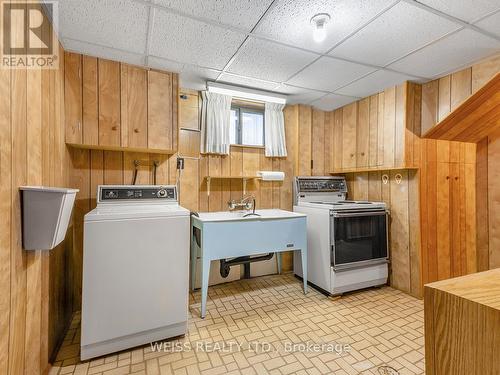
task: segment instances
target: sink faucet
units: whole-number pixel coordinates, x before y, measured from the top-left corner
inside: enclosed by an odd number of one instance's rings
[[[256,201],[254,196],[250,194],[246,195],[245,195],[238,201],[232,200],[228,201],[228,205],[230,210],[234,210],[237,208],[245,209],[246,210],[251,210],[253,211],[242,216],[244,217],[251,216],[260,216],[260,214],[257,214],[255,211],[256,206],[255,201]]]
[[[247,194],[242,197],[239,201],[233,200],[228,201],[228,204],[229,210],[234,210],[238,208],[248,210],[255,209],[255,198],[252,194]]]

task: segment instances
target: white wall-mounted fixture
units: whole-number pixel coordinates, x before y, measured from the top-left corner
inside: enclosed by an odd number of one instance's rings
[[[75,199],[78,189],[59,188],[35,186],[22,186],[20,189],[22,193],[23,220],[23,248],[26,250],[51,250],[64,240]]]
[[[325,13],[318,13],[312,17],[310,21],[312,26],[313,26],[313,38],[315,42],[319,43],[323,42],[326,38],[326,26],[331,17],[330,16],[329,14]]]
[[[283,95],[271,92],[259,90],[243,87],[230,85],[217,82],[207,82],[207,91],[227,95],[238,98],[257,101],[284,104],[286,104],[286,95]]]
[[[281,171],[258,171],[257,174],[263,181],[283,181],[285,177],[285,173]]]

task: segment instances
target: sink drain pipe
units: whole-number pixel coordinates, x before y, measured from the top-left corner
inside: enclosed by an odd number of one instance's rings
[[[220,275],[224,278],[228,277],[230,270],[232,266],[240,265],[244,265],[244,278],[250,278],[250,264],[256,262],[268,260],[272,259],[275,253],[269,253],[267,254],[253,257],[249,256],[245,256],[234,258],[229,260],[225,259],[220,259]],[[193,234],[196,243],[199,248],[201,245],[201,232],[199,228],[193,227]],[[196,212],[191,212],[191,215],[199,217],[199,214]]]
[[[240,265],[244,265],[244,278],[250,278],[250,264],[254,262],[269,260],[274,256],[274,253],[268,253],[268,254],[252,257],[248,256],[244,256],[235,258],[229,260],[223,259],[220,260],[220,275],[224,278],[228,277],[230,270],[232,266]]]

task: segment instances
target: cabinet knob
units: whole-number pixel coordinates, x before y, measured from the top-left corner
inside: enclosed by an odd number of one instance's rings
[[[450,178],[450,176],[446,176],[446,180],[449,180]]]
[[[139,129],[135,128],[134,131],[135,133],[139,133]]]
[[[364,156],[366,154],[363,152],[362,151],[361,156]]]
[[[455,180],[458,180],[460,178],[457,176],[455,176]]]
[[[115,131],[116,129],[117,131],[117,126],[113,126],[111,129]]]
[[[351,158],[354,157],[354,154],[350,154]]]

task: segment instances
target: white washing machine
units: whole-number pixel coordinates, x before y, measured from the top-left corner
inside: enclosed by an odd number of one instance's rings
[[[189,244],[190,212],[178,205],[176,186],[108,186],[98,186],[97,207],[85,216],[84,224],[81,359],[84,360],[159,340],[185,334],[187,329],[188,309]]]

